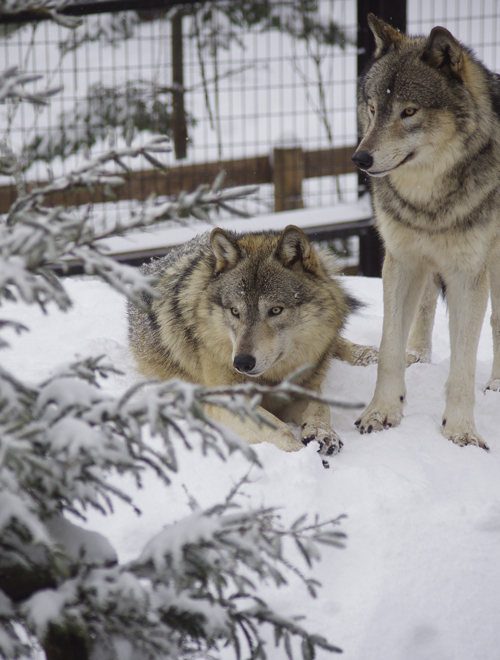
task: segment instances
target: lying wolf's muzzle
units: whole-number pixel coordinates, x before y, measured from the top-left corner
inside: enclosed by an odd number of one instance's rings
[[[255,367],[256,361],[255,357],[249,354],[240,354],[235,356],[233,363],[234,367],[241,373],[250,373]]]
[[[370,169],[373,165],[373,158],[368,152],[358,151],[360,152],[355,152],[351,159],[358,168],[365,171]]]

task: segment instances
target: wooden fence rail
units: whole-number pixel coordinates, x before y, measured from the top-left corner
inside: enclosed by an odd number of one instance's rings
[[[142,171],[133,171],[127,176],[125,185],[115,189],[116,199],[121,200],[133,199],[142,200],[147,199],[152,193],[161,196],[176,195],[183,191],[191,191],[201,184],[212,182],[222,169],[227,173],[224,186],[274,184],[275,188],[275,211],[303,208],[302,191],[302,179],[353,173],[357,171],[350,159],[355,150],[354,146],[304,152],[301,148],[274,149],[272,160],[267,156],[258,156],[241,159],[186,165],[170,168],[165,174],[158,170]],[[110,201],[99,188],[92,193],[82,189],[52,196],[50,201],[53,205],[76,206],[90,203],[102,203]],[[0,213],[7,213],[17,195],[16,186],[0,186]],[[43,185],[43,181],[36,185]]]

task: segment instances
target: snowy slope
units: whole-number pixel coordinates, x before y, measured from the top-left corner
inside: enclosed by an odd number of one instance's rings
[[[441,438],[439,426],[444,406],[444,386],[449,366],[449,345],[445,305],[440,303],[434,334],[433,363],[413,366],[407,371],[408,402],[401,426],[378,434],[360,436],[353,425],[357,411],[334,410],[334,425],[344,441],[344,450],[330,461],[330,470],[323,469],[313,446],[289,455],[268,444],[256,447],[264,469],[251,468],[242,499],[248,506],[271,505],[282,507],[282,519],[292,521],[302,512],[318,513],[324,519],[346,514],[341,527],[348,536],[345,549],[325,549],[314,573],[324,586],[314,602],[295,584],[271,597],[287,613],[308,613],[308,626],[344,649],[345,660],[499,660],[500,650],[500,395],[490,392],[483,396],[481,387],[489,378],[492,350],[489,323],[484,324],[478,355],[476,423],[491,449],[489,454],[475,447],[460,448]],[[44,379],[56,365],[79,356],[105,354],[125,375],[113,377],[105,386],[116,394],[139,379],[127,351],[124,300],[105,285],[92,279],[73,279],[66,285],[76,304],[67,315],[53,310],[45,317],[33,308],[5,305],[2,318],[14,318],[32,327],[31,333],[10,338],[12,347],[2,353],[3,366],[33,381]],[[180,478],[167,490],[152,477],[135,499],[144,514],[139,518],[118,502],[114,517],[89,516],[89,527],[109,536],[123,561],[141,551],[144,542],[167,523],[188,513],[187,496],[182,485],[205,507],[223,498],[234,483],[249,471],[249,464],[239,455],[226,462],[182,450]],[[379,344],[382,323],[382,295],[380,279],[346,278],[349,289],[368,305],[349,322],[346,335],[357,342]],[[375,386],[376,367],[355,367],[335,361],[329,372],[325,394],[334,398],[368,402]],[[285,657],[270,650],[273,660]]]

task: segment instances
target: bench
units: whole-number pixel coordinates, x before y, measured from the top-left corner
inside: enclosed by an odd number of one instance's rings
[[[163,256],[171,249],[188,241],[196,235],[211,230],[216,226],[240,232],[246,232],[272,229],[280,231],[290,224],[300,227],[311,240],[326,241],[338,238],[342,239],[352,236],[359,236],[359,274],[367,276],[380,276],[382,258],[381,243],[375,228],[369,195],[366,195],[355,203],[337,205],[332,207],[311,209],[300,209],[262,215],[249,218],[227,219],[211,224],[195,221],[184,225],[176,224],[148,229],[123,236],[104,239],[100,242],[110,256],[123,263],[138,266],[153,257]],[[70,266],[70,274],[79,272],[77,263]]]

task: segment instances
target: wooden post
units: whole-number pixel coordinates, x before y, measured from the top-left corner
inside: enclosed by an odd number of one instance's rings
[[[371,59],[375,46],[374,39],[367,22],[367,15],[371,12],[381,19],[387,22],[404,33],[406,30],[407,4],[406,0],[357,0],[358,28],[357,44],[358,56],[357,66],[358,70],[358,77],[363,74]],[[376,229],[372,228],[364,236],[360,236],[360,271],[363,275],[371,277],[381,277],[384,254],[384,247]],[[368,177],[365,173],[360,172],[358,176],[358,188],[360,196],[369,188]]]
[[[172,128],[175,156],[177,160],[186,158],[187,150],[187,141],[188,137],[184,101],[183,55],[183,32],[182,28],[183,10],[179,8],[173,16],[171,20],[172,36],[172,52],[173,84],[172,99],[173,103],[172,122]]]
[[[302,193],[302,181],[305,175],[304,158],[304,154],[301,147],[295,147],[291,148],[275,148],[273,152],[273,175],[275,206],[274,207],[275,212],[304,208]]]

